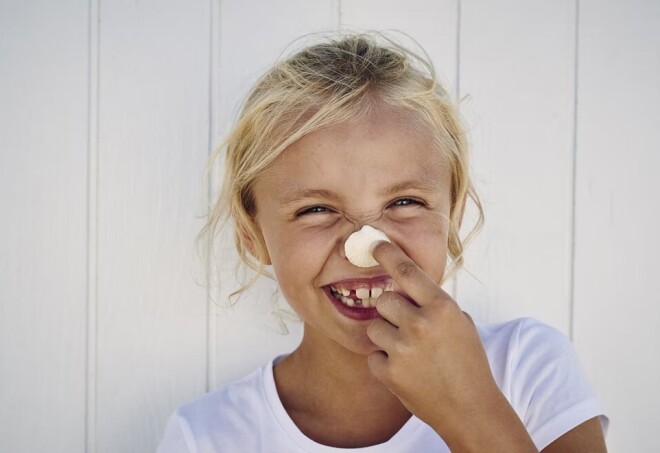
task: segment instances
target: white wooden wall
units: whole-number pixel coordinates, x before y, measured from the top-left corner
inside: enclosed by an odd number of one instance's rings
[[[346,28],[402,29],[411,35],[430,53],[443,79],[461,97],[473,144],[473,172],[486,209],[486,228],[469,249],[467,269],[448,287],[465,309],[484,322],[533,315],[572,336],[590,379],[612,418],[607,442],[611,452],[657,452],[660,364],[660,298],[655,282],[659,254],[660,138],[660,2],[656,0],[406,0],[197,0],[103,1],[0,0],[0,353],[0,452],[153,452],[169,413],[181,404],[256,367],[278,353],[293,349],[300,337],[300,324],[288,323],[290,335],[282,335],[271,310],[272,282],[262,281],[232,310],[210,304],[192,242],[202,224],[203,202],[202,170],[210,151],[227,130],[248,87],[294,38],[308,32]],[[235,256],[228,240],[221,247],[220,287],[210,293],[222,301],[234,288]]]

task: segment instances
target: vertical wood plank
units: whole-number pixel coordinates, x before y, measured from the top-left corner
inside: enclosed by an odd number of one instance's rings
[[[486,224],[481,234],[469,247],[466,255],[467,269],[458,279],[458,296],[464,306],[481,320],[498,321],[523,316],[534,316],[568,334],[570,322],[572,217],[572,194],[574,90],[575,0],[547,1],[504,1],[463,0],[461,4],[460,77],[461,96],[470,96],[463,106],[471,131],[473,158],[472,165],[478,191],[484,204]],[[470,209],[468,217],[474,217],[474,211]]]
[[[660,211],[657,199],[660,189],[660,160],[658,135],[660,92],[660,3],[640,0],[629,2],[581,0],[579,16],[579,41],[577,191],[574,340],[595,387],[606,406],[611,419],[608,442],[611,451],[651,452],[657,450],[657,439],[652,435],[660,424],[660,394],[656,389],[660,378],[660,363],[657,358],[660,345],[660,299],[656,284],[657,261],[660,254]]]
[[[201,177],[208,153],[209,117],[210,4],[207,0],[187,1],[105,2],[101,4],[100,65],[98,252],[99,273],[98,284],[97,452],[152,452],[161,438],[167,415],[177,406],[203,392],[206,385],[206,301],[204,288],[196,284],[193,270],[198,268],[192,242],[200,226]]]
[[[85,448],[85,387],[87,187],[88,16],[87,1],[72,1],[60,4],[44,1],[0,2],[0,157],[0,325],[0,452],[83,452]]]
[[[97,236],[98,230],[98,192],[99,186],[98,175],[99,138],[98,134],[99,94],[99,36],[100,18],[99,14],[100,0],[90,0],[89,5],[89,77],[88,130],[88,188],[87,257],[87,306],[86,365],[87,371],[85,392],[86,396],[86,428],[85,449],[86,453],[96,453],[96,413],[97,403],[96,399],[97,367],[97,302],[98,262],[97,258],[98,246]]]
[[[275,2],[263,2],[255,0],[222,0],[221,5],[220,30],[220,86],[219,117],[221,134],[226,133],[236,116],[240,104],[257,78],[269,67],[293,40],[307,33],[335,30],[338,26],[338,0],[327,0],[312,2],[301,0],[286,0]],[[272,281],[262,278],[233,308],[226,308],[228,295],[239,287],[235,275],[235,264],[238,260],[230,232],[225,230],[217,247],[220,287],[213,296],[221,307],[217,309],[216,346],[216,357],[213,388],[246,374],[281,353],[292,350],[299,342],[301,334],[301,323],[293,322],[288,324],[291,334],[283,335],[277,320],[271,313],[272,308],[271,295],[276,287]],[[280,300],[279,308],[288,308],[286,301]]]

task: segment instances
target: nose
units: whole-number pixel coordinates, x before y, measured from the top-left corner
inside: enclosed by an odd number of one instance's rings
[[[360,213],[359,215],[352,215],[348,213],[344,212],[343,216],[347,221],[348,223],[352,224],[356,231],[360,230],[364,225],[372,225],[377,222],[383,217],[384,213],[383,211],[374,211],[369,212],[369,211]]]

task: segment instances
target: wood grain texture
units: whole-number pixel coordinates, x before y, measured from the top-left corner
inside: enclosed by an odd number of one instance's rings
[[[510,0],[497,2],[466,0],[461,2],[460,81],[461,96],[471,97],[463,105],[470,131],[475,181],[484,205],[486,220],[484,230],[468,249],[466,259],[468,272],[458,278],[458,295],[463,305],[479,319],[494,322],[524,316],[534,316],[568,334],[570,321],[573,137],[575,4],[573,0],[551,2]]]
[[[193,240],[201,224],[199,207],[203,192],[200,181],[208,153],[209,115],[210,8],[208,1],[106,2],[101,3],[99,128],[98,293],[97,452],[153,452],[161,437],[167,416],[177,406],[203,393],[206,387],[206,305],[204,289],[195,283],[193,270],[199,267],[193,252]]]
[[[85,447],[85,388],[87,188],[88,14],[86,1],[73,1],[57,5],[49,1],[0,2],[0,189],[0,365],[0,452],[83,452]]]
[[[575,343],[596,390],[606,405],[611,421],[608,443],[611,452],[657,452],[657,441],[653,434],[660,423],[660,393],[656,390],[660,376],[660,363],[658,359],[660,306],[655,274],[660,253],[660,209],[658,204],[660,163],[658,134],[660,94],[660,3],[647,1],[617,2],[580,1],[579,18],[578,124],[575,311],[574,316]]]

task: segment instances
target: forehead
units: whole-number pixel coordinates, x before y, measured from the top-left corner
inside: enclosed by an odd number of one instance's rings
[[[334,125],[308,134],[287,148],[272,164],[268,171],[257,180],[257,187],[265,185],[272,194],[280,194],[297,189],[328,189],[340,192],[357,194],[372,190],[381,192],[383,187],[395,185],[404,181],[419,181],[441,190],[448,189],[450,176],[445,157],[437,146],[430,131],[422,126],[412,116],[401,113],[378,111],[362,118]]]

